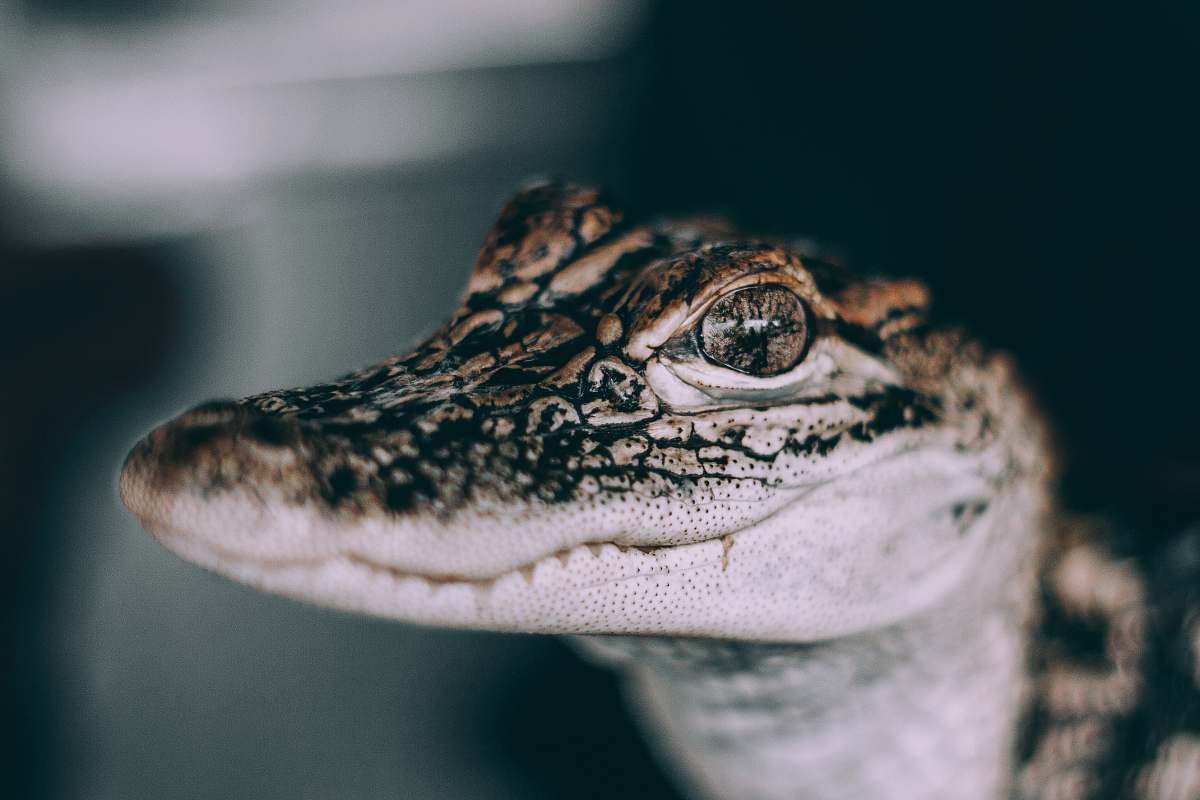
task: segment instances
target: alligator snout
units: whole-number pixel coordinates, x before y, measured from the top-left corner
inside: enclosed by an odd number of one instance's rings
[[[140,441],[127,456],[120,479],[121,496],[126,505],[147,523],[166,522],[172,496],[189,493],[203,495],[221,488],[244,484],[247,478],[258,476],[266,477],[295,465],[299,451],[304,447],[298,421],[288,417],[268,415],[246,405],[231,401],[220,400],[204,403],[159,426]]]

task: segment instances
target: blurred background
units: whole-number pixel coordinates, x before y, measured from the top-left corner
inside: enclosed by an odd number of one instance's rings
[[[993,2],[924,4],[504,0],[250,0],[28,0],[0,3],[0,513],[4,637],[0,796],[18,798],[489,798],[674,796],[621,706],[619,684],[552,639],[432,631],[326,612],[255,593],[201,572],[162,551],[118,505],[114,481],[127,448],[152,425],[202,399],[317,381],[397,352],[448,314],[486,230],[504,198],[529,177],[552,175],[605,185],[641,212],[720,210],[757,231],[810,235],[842,249],[862,271],[920,275],[935,287],[940,312],[1016,353],[1061,436],[1064,496],[1073,508],[1119,513],[1146,543],[1196,517],[1200,501],[1200,420],[1197,367],[1200,8],[1196,3]]]

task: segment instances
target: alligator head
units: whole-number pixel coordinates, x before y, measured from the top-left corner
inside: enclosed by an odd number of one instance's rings
[[[927,291],[917,282],[859,278],[797,244],[742,235],[715,220],[634,221],[593,190],[553,184],[526,190],[506,205],[479,255],[461,306],[444,326],[415,350],[325,384],[199,406],[153,431],[130,453],[119,484],[124,502],[164,544],[184,558],[257,587],[322,604],[427,624],[536,632],[666,634],[774,641],[807,641],[886,625],[943,598],[976,571],[1008,529],[990,522],[1011,512],[1006,499],[1039,476],[1039,432],[1005,361],[957,332],[927,324]]]

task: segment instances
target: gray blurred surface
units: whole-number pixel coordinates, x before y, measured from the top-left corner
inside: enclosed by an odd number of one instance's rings
[[[11,236],[39,242],[75,242],[188,233],[239,224],[265,188],[296,177],[337,180],[345,176],[401,168],[427,169],[472,158],[495,161],[521,152],[555,159],[563,149],[600,150],[621,99],[611,68],[644,22],[646,0],[607,0],[601,2],[442,0],[348,0],[334,4],[305,0],[258,0],[240,5],[198,3],[173,15],[164,8],[100,19],[48,3],[0,4],[0,171],[19,200],[6,227]]]

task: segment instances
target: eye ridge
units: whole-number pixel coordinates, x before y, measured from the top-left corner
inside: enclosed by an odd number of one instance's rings
[[[758,377],[767,377],[783,373],[795,366],[806,354],[811,338],[808,310],[797,295],[785,287],[777,285],[757,285],[742,288],[720,298],[709,308],[694,331],[698,348],[708,360],[720,366]]]

